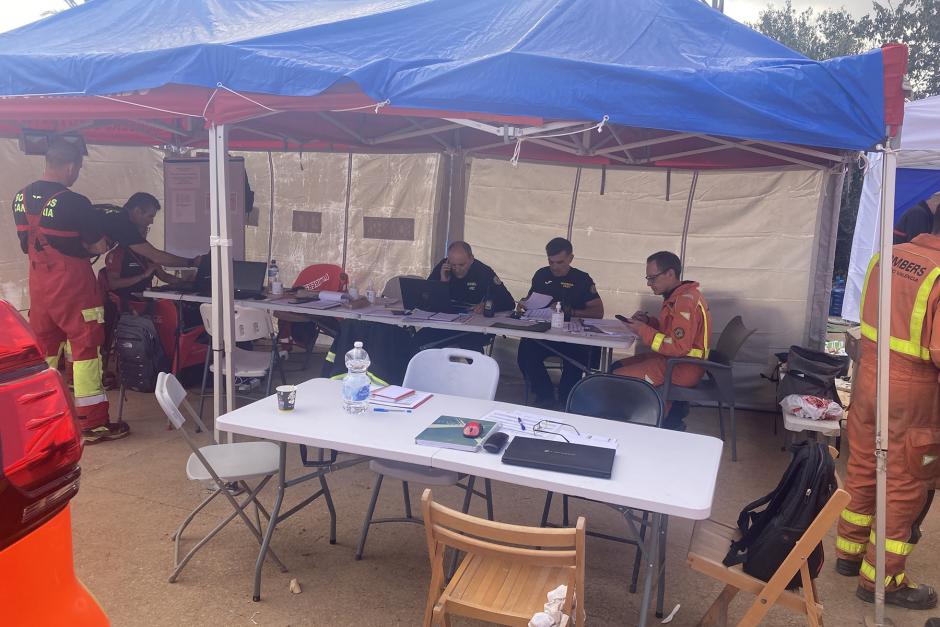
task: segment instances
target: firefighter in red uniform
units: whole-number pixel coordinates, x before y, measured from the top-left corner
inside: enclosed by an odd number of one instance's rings
[[[99,350],[103,339],[104,312],[101,293],[88,257],[106,252],[107,243],[100,230],[97,215],[87,198],[68,189],[77,180],[82,164],[82,151],[75,145],[60,139],[51,141],[45,159],[45,170],[42,178],[18,192],[13,200],[13,213],[22,250],[29,258],[30,322],[51,367],[57,368],[64,352],[71,354],[75,405],[85,441],[89,443],[122,437],[128,434],[127,424],[109,424],[108,401],[102,385],[102,363]]]
[[[905,572],[905,563],[918,538],[917,523],[940,471],[940,298],[940,220],[935,220],[932,234],[920,234],[910,242],[893,246],[891,263],[892,281],[890,341],[886,529],[886,603],[912,609],[929,609],[937,605],[937,594],[931,586],[915,584]],[[859,577],[858,597],[872,603],[874,595],[876,537],[874,531],[876,465],[874,454],[876,415],[875,399],[878,303],[878,277],[882,264],[877,256],[871,261],[863,289],[861,316],[862,341],[860,362],[848,428],[849,456],[845,486],[852,499],[847,509],[842,512],[837,531],[837,573]]]
[[[680,258],[671,252],[661,251],[648,257],[645,278],[654,294],[664,297],[659,319],[637,311],[629,322],[624,323],[651,351],[616,363],[613,367],[613,374],[643,379],[657,387],[665,383],[666,361],[672,357],[708,358],[710,317],[707,304],[701,293],[697,282],[681,280],[682,269]],[[695,364],[678,364],[673,370],[672,384],[689,387],[697,384],[704,374],[704,370]],[[664,426],[684,431],[683,417],[688,412],[687,404],[672,403]]]

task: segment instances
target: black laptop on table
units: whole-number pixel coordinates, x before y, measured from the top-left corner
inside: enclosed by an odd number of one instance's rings
[[[266,276],[267,264],[263,262],[258,262],[234,260],[232,278],[236,299],[257,299],[262,297],[264,282]],[[194,294],[202,296],[211,296],[211,260],[210,255],[206,254],[202,258],[194,279],[191,283],[182,285],[168,285],[153,289],[155,291],[170,291],[185,294]]]
[[[402,298],[402,303],[405,309],[420,309],[424,311],[439,313],[464,313],[468,308],[455,305],[450,298],[450,292],[448,283],[444,282],[402,277],[400,283]]]
[[[612,448],[599,447],[540,438],[533,438],[516,436],[504,452],[501,461],[507,464],[608,479],[611,477],[616,450]]]

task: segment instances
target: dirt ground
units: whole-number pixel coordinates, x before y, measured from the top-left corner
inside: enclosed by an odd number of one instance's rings
[[[363,560],[354,560],[355,546],[374,478],[365,463],[328,476],[338,515],[338,544],[328,543],[329,516],[320,500],[279,526],[271,545],[291,571],[282,574],[269,561],[264,570],[262,601],[251,602],[252,577],[258,546],[244,526],[234,521],[195,556],[174,585],[167,582],[173,564],[172,532],[206,493],[204,486],[187,480],[184,467],[190,451],[180,435],[170,430],[153,396],[129,392],[125,412],[133,434],[126,439],[85,448],[81,489],[72,505],[76,568],[82,580],[102,604],[115,626],[271,626],[420,625],[427,592],[429,568],[423,529],[412,524],[388,524],[372,527]],[[772,414],[739,412],[738,463],[731,463],[727,444],[711,517],[732,524],[743,505],[773,488],[789,460],[781,448],[783,434],[772,434]],[[636,625],[640,595],[628,591],[635,548],[590,537],[587,546],[587,615],[591,626]],[[669,526],[665,611],[681,605],[671,625],[695,625],[721,586],[688,568],[685,561],[692,521],[671,518]],[[856,580],[835,574],[832,536],[826,543],[826,562],[818,584],[828,626],[860,625],[873,608],[855,598]],[[494,482],[495,513],[498,520],[537,525],[545,498],[541,491]],[[924,538],[909,560],[908,572],[918,581],[938,584],[938,512],[933,510],[924,523]],[[521,402],[522,390],[512,343],[496,344],[503,374],[498,399]],[[617,513],[600,504],[577,502],[572,511],[586,516],[589,528],[614,534],[623,532],[624,523]],[[221,498],[205,510],[186,533],[187,548],[231,510]],[[718,435],[715,410],[696,407],[689,419],[690,431]],[[394,482],[386,482],[376,515],[401,515],[401,492]],[[888,609],[897,627],[921,627],[930,614]],[[774,609],[765,625],[805,625],[793,614]],[[455,507],[463,497],[459,489],[437,488],[435,498]],[[305,372],[289,372],[291,380],[302,381],[317,375],[322,359],[321,352]],[[316,484],[302,484],[288,491],[288,506],[310,494]],[[752,598],[740,594],[732,614],[739,617]],[[294,474],[299,472],[299,454],[294,446],[289,452]],[[298,579],[303,593],[289,593],[290,578]],[[266,488],[261,500],[270,505],[274,490]],[[422,486],[412,486],[412,502],[418,502]],[[472,513],[484,514],[476,498]],[[294,369],[301,363],[300,355],[291,358]],[[557,498],[553,518],[560,518]],[[455,619],[454,625],[473,624]],[[111,395],[116,412],[117,393]]]

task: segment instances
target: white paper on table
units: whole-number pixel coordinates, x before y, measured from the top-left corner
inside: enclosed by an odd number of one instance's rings
[[[462,314],[456,313],[449,313],[439,312],[434,314],[428,319],[436,321],[451,322],[455,321],[460,318]]]
[[[482,418],[500,424],[500,430],[506,432],[511,436],[522,435],[529,437],[541,438],[580,444],[606,448],[617,449],[619,444],[616,438],[586,433],[577,433],[574,428],[565,425],[564,422],[548,416],[531,413],[519,410],[509,412],[494,410]],[[535,426],[543,422],[545,423],[536,431]]]
[[[322,300],[316,301],[317,300],[303,303],[297,303],[293,305],[316,310],[326,310],[338,307],[342,304],[338,301]]]
[[[430,312],[418,309],[414,309],[410,315],[405,318],[405,320],[427,320],[431,319],[435,312]]]
[[[322,301],[329,301],[338,302],[342,300],[344,293],[335,291],[323,290],[318,292],[319,299]]]
[[[548,295],[536,292],[533,293],[522,301],[527,310],[540,309],[547,308],[552,301],[552,297]]]

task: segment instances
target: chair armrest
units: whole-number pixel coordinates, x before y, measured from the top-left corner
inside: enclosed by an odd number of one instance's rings
[[[672,386],[672,372],[675,366],[684,364],[695,365],[704,369],[708,374],[732,371],[732,366],[710,361],[706,359],[695,358],[690,357],[667,358],[663,389],[663,397],[668,398],[669,391]]]

